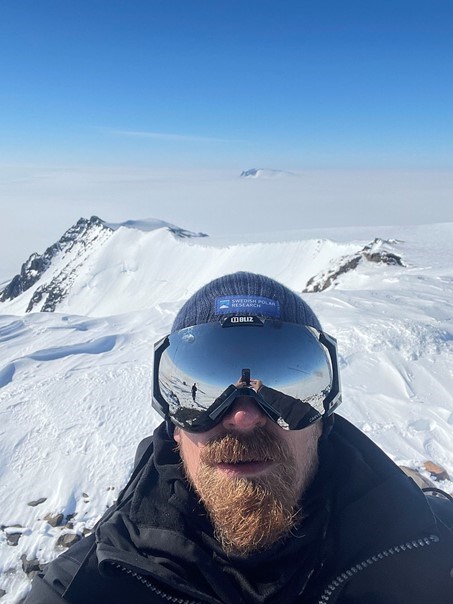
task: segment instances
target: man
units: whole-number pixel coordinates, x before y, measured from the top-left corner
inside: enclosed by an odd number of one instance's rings
[[[335,340],[323,332],[316,315],[300,297],[272,279],[248,273],[237,273],[213,281],[194,294],[178,313],[170,335],[155,346],[153,404],[166,420],[138,449],[135,471],[116,504],[98,523],[95,534],[79,542],[51,564],[44,577],[36,577],[27,604],[85,603],[156,603],[160,602],[220,604],[332,603],[341,604],[451,604],[453,600],[453,566],[452,505],[447,499],[429,498],[362,433],[333,412],[341,401]],[[196,400],[191,385],[197,383]]]

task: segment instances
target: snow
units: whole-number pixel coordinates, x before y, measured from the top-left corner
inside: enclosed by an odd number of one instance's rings
[[[169,330],[176,311],[193,292],[214,277],[241,269],[267,274],[301,293],[308,280],[379,237],[390,241],[386,247],[402,257],[405,267],[363,262],[354,270],[339,277],[336,286],[320,293],[302,294],[321,319],[324,329],[338,339],[344,403],[338,410],[374,440],[396,463],[420,470],[425,459],[441,464],[453,477],[453,264],[453,223],[412,227],[387,227],[358,230],[347,229],[267,235],[253,238],[179,239],[157,220],[117,225],[111,236],[90,242],[82,256],[76,256],[76,249],[56,258],[37,284],[17,299],[0,305],[0,523],[8,528],[17,523],[22,527],[0,531],[0,588],[8,592],[1,602],[16,604],[30,588],[21,566],[21,555],[45,562],[57,556],[56,539],[67,529],[53,528],[43,519],[47,514],[72,514],[75,532],[91,527],[107,507],[112,504],[131,471],[135,449],[140,440],[151,433],[160,420],[151,407],[152,344]],[[32,291],[64,271],[71,273],[69,292],[53,313],[25,313]],[[17,547],[7,544],[7,532],[21,532]],[[437,485],[452,494],[453,483],[445,480]],[[26,504],[41,498],[47,499],[34,507]]]

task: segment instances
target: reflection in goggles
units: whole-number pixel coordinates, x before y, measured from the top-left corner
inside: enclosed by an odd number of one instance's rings
[[[340,401],[338,378],[334,339],[305,326],[266,320],[259,325],[224,328],[220,323],[205,324],[187,328],[172,334],[156,347],[154,374],[154,405],[161,414],[170,416],[174,423],[192,431],[208,429],[218,422],[237,396],[252,396],[269,416],[286,429],[300,429],[333,409]],[[326,410],[326,399],[330,405]]]

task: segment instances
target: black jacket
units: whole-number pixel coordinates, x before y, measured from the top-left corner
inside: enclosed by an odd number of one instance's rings
[[[140,448],[138,464],[118,503],[98,524],[95,535],[85,538],[54,561],[44,576],[37,576],[25,604],[55,604],[65,602],[76,604],[164,603],[193,604],[292,604],[453,604],[453,504],[441,498],[427,497],[380,449],[347,421],[337,416],[332,432],[322,446],[320,470],[305,504],[306,514],[301,524],[291,536],[267,551],[244,561],[223,555],[202,508],[185,484],[172,443],[166,439],[163,427],[156,429],[153,443],[145,442]]]

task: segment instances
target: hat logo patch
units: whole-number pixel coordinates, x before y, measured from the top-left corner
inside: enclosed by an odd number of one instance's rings
[[[231,313],[247,313],[276,318],[280,318],[280,301],[260,296],[247,296],[235,295],[233,296],[216,297],[215,302],[215,314],[219,315]]]

